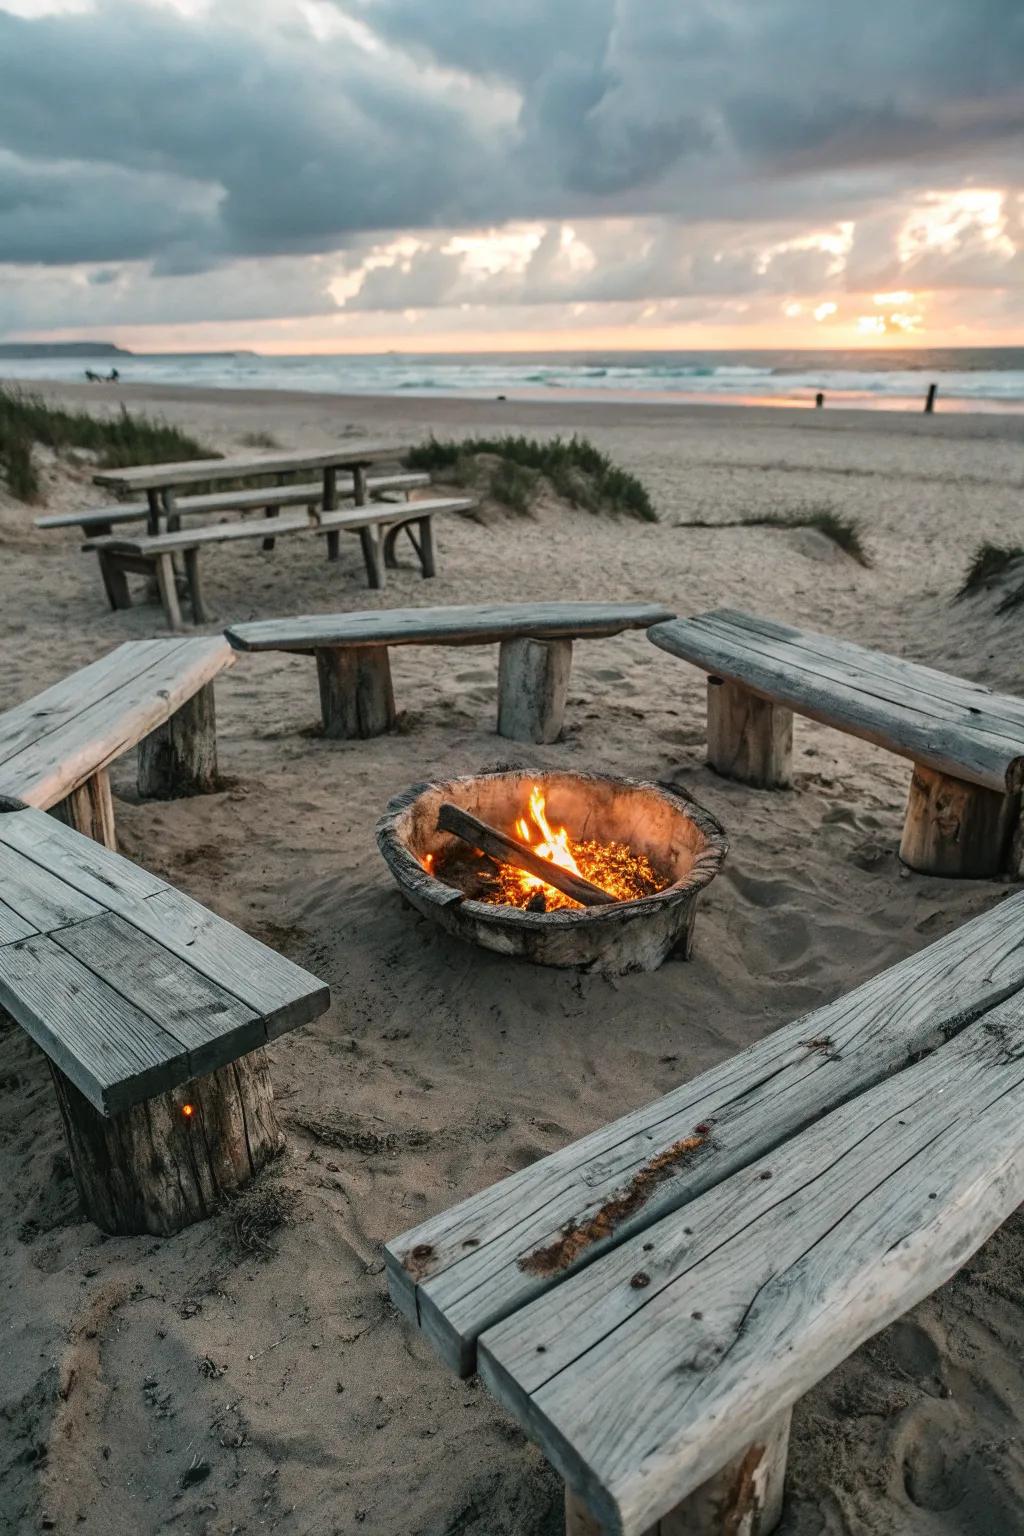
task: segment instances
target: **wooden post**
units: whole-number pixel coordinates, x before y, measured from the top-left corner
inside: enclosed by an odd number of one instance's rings
[[[955,878],[984,878],[994,876],[1007,867],[1020,798],[949,777],[915,763],[912,776],[900,848],[900,858],[908,867],[922,873]]]
[[[436,574],[436,567],[432,528],[432,519],[429,515],[418,520],[417,524],[420,537],[418,548],[423,578],[433,578]]]
[[[111,608],[116,611],[132,607],[131,597],[124,569],[117,562],[116,557],[100,549],[98,556],[101,574]]]
[[[67,825],[116,852],[117,844],[112,797],[107,769],[100,769],[53,808],[53,814]]]
[[[322,511],[327,512],[337,510],[337,467],[329,466],[324,469],[323,481]],[[328,533],[327,538],[328,559],[334,561],[338,559],[340,547],[340,535],[338,529]]]
[[[396,715],[388,651],[386,646],[360,646],[341,648],[320,648],[315,650],[324,735],[333,739],[369,738],[385,733],[394,726]]]
[[[155,555],[156,574],[158,589],[169,628],[175,632],[182,630],[182,622],[172,556],[168,552]]]
[[[161,519],[162,505],[159,491],[151,489],[146,491],[147,501],[147,534],[151,536],[158,534],[161,530]]]
[[[263,551],[268,552],[273,551],[275,547],[276,541],[273,536],[268,536],[263,539],[261,547]],[[265,518],[270,519],[278,517],[280,512],[280,508],[276,506],[267,506],[265,509]]]
[[[197,625],[210,622],[210,615],[205,605],[201,577],[200,551],[198,547],[184,551],[185,570],[193,621]]]
[[[938,385],[934,382],[929,385],[924,408],[925,414],[933,414],[934,408]]]
[[[709,675],[707,690],[707,762],[717,773],[757,787],[770,788],[788,787],[792,781],[793,711],[763,699],[740,684]]]
[[[358,529],[369,589],[378,590],[384,587],[384,572],[381,560],[381,549],[371,526]]]
[[[212,1214],[225,1197],[242,1187],[282,1149],[284,1139],[276,1119],[266,1053],[261,1047],[231,1064],[108,1118],[101,1115],[55,1065],[50,1064],[76,1183],[87,1215],[105,1232],[118,1235],[148,1234],[169,1235]]]
[[[541,640],[530,638],[515,638],[501,642],[499,656],[497,733],[515,740],[538,743],[555,742],[562,728],[572,660],[572,643],[571,639]]]
[[[787,1409],[771,1422],[763,1436],[648,1529],[644,1536],[766,1536],[775,1529],[782,1515],[786,1463],[792,1410]],[[582,1501],[566,1488],[566,1536],[605,1536],[606,1529],[589,1511]]]
[[[208,683],[201,688],[164,722],[140,741],[138,751],[138,790],[141,797],[163,800],[214,792],[219,784],[217,753],[214,684]]]
[[[815,399],[815,405],[817,409],[823,409],[825,402],[825,396],[824,392],[817,392]]]

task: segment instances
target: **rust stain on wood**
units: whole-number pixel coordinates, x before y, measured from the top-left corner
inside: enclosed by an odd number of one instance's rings
[[[426,1243],[415,1245],[403,1258],[402,1261],[403,1267],[415,1281],[419,1281],[430,1271],[431,1265],[430,1261],[434,1258],[435,1251],[433,1245]]]
[[[681,1139],[651,1159],[639,1169],[622,1192],[614,1195],[594,1215],[584,1222],[571,1221],[554,1242],[520,1258],[517,1265],[523,1272],[541,1275],[557,1274],[571,1265],[591,1246],[611,1236],[623,1222],[644,1206],[658,1185],[671,1175],[684,1160],[707,1145],[712,1137],[712,1123],[703,1121],[690,1135]]]
[[[749,1447],[736,1468],[735,1479],[727,1504],[722,1509],[722,1536],[743,1536],[744,1531],[758,1532],[758,1518],[761,1512],[761,1499],[757,1488],[756,1477],[766,1449],[764,1445],[755,1443]]]

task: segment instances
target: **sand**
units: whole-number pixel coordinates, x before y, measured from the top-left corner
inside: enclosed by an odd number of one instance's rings
[[[487,649],[398,652],[393,662],[401,728],[387,738],[341,745],[318,739],[314,669],[305,658],[246,657],[217,684],[223,793],[169,804],[138,804],[130,758],[113,772],[123,850],[328,980],[335,1000],[325,1017],[272,1047],[273,1077],[289,1147],[275,1177],[288,1218],[260,1253],[239,1250],[230,1211],[173,1239],[107,1239],[79,1216],[45,1061],[15,1028],[3,1033],[0,1055],[0,1530],[111,1536],[279,1531],[294,1536],[552,1536],[560,1530],[560,1486],[537,1452],[477,1383],[453,1380],[387,1302],[379,1244],[421,1218],[659,1094],[931,941],[1007,895],[1002,881],[957,883],[910,875],[895,858],[909,765],[870,746],[798,721],[795,791],[764,795],[717,778],[703,766],[704,680],[636,635],[578,646],[563,743],[521,747],[493,735],[497,656]],[[208,600],[221,622],[307,611],[532,597],[655,599],[688,613],[728,603],[879,646],[1020,692],[1020,617],[994,618],[990,599],[950,602],[976,542],[1020,539],[1020,418],[499,402],[344,399],[303,395],[54,387],[54,397],[149,406],[227,451],[258,430],[289,447],[326,445],[347,431],[404,440],[474,430],[584,431],[645,479],[662,514],[657,528],[566,511],[439,526],[439,577],[428,585],[406,564],[381,595],[364,590],[355,539],[333,567],[305,540],[208,558]],[[733,852],[699,914],[695,960],[619,981],[530,968],[457,944],[402,908],[373,843],[373,825],[388,796],[419,779],[501,763],[594,768],[673,780],[694,794],[727,825]],[[958,1278],[828,1376],[796,1409],[783,1536],[957,1536],[1024,1531],[1019,1351],[1024,1231],[1015,1217]],[[77,551],[78,535],[36,535],[29,510],[0,496],[1,709],[126,639],[163,633],[157,607],[107,612],[94,562]],[[867,571],[804,533],[766,529],[681,529],[675,523],[826,505],[857,518],[876,564]],[[51,470],[50,506],[99,503],[85,466]]]

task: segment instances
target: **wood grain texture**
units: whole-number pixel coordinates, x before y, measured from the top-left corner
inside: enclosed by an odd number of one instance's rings
[[[497,732],[506,738],[533,743],[550,743],[557,740],[562,730],[572,664],[572,639],[547,640],[525,637],[501,641],[499,656]]]
[[[910,1057],[934,1047],[972,1018],[1024,986],[1024,894],[1019,894],[825,1007],[790,1024],[696,1079],[419,1225],[385,1245],[390,1287],[397,1304],[418,1321],[444,1359],[463,1375],[474,1369],[476,1340],[484,1329],[530,1302],[559,1280],[778,1146],[834,1105],[883,1081]],[[559,1243],[570,1226],[588,1237],[563,1267],[524,1268],[521,1263]],[[672,1152],[713,1121],[713,1135],[689,1152]]]
[[[1019,810],[1019,794],[1006,794],[945,776],[919,765],[913,770],[900,847],[900,859],[910,868],[926,874],[956,878],[990,878],[1006,867]]]
[[[0,716],[0,789],[44,810],[56,804],[92,775],[131,748],[236,659],[231,648],[220,636],[130,642]]]
[[[775,1417],[863,1342],[947,1281],[1017,1205],[1024,1191],[1024,997],[1015,994],[925,1059],[894,1074],[634,1237],[484,1334],[480,1341],[480,1374],[610,1531],[626,1536],[642,1532],[764,1432]]]
[[[793,716],[790,710],[761,698],[740,684],[709,676],[707,686],[707,760],[710,767],[727,777],[761,788],[785,788],[792,784]]]
[[[112,851],[117,851],[117,839],[111,786],[107,768],[101,768],[70,792],[66,798],[53,808],[53,814],[75,830]]]
[[[112,853],[42,812],[28,808],[16,814],[0,817],[0,844],[16,851],[29,863],[90,899],[100,908],[118,911],[168,888],[167,883],[122,856]]]
[[[648,637],[662,649],[789,709],[875,743],[944,774],[1003,792],[1018,789],[1024,755],[1024,701],[990,693],[977,685],[824,636],[793,630],[726,609],[653,627]]]
[[[157,1096],[107,1119],[103,1117],[58,1069],[50,1063],[75,1179],[86,1213],[103,1230],[116,1236],[149,1233],[167,1236],[214,1213],[223,1200],[238,1191],[277,1154],[284,1142],[274,1112],[272,1087],[265,1052],[260,1049],[211,1074],[194,1079],[175,1092]]]
[[[95,484],[126,492],[171,488],[206,482],[216,483],[258,475],[308,471],[400,461],[409,451],[409,444],[366,441],[353,441],[329,450],[293,452],[177,462],[98,472],[92,477]]]
[[[290,619],[257,621],[229,626],[224,634],[237,650],[309,650],[319,646],[430,644],[486,644],[520,636],[540,638],[602,638],[630,629],[648,628],[671,616],[669,609],[652,604],[544,602],[540,603],[467,605],[453,607],[396,609],[332,615],[320,614]]]
[[[391,730],[397,719],[388,651],[386,647],[366,647],[356,650],[316,649],[315,656],[324,736],[330,739],[369,739]]]
[[[206,684],[164,722],[144,737],[139,746],[137,780],[139,793],[143,798],[170,799],[214,792],[219,785],[214,684]]]

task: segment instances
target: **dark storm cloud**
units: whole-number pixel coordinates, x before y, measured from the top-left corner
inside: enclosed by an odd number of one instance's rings
[[[499,224],[506,220],[653,215],[678,221],[843,218],[923,187],[1019,165],[1024,126],[1024,4],[1019,0],[865,0],[841,6],[816,0],[521,0],[337,0],[336,11],[367,28],[368,47],[348,34],[316,36],[285,0],[253,6],[222,0],[198,16],[128,0],[98,0],[94,11],[29,19],[0,15],[0,261],[58,263],[152,257],[166,274],[197,272],[240,255],[313,253],[356,243],[368,232]],[[452,264],[435,256],[427,285],[449,290]],[[397,304],[394,274],[374,281]]]

